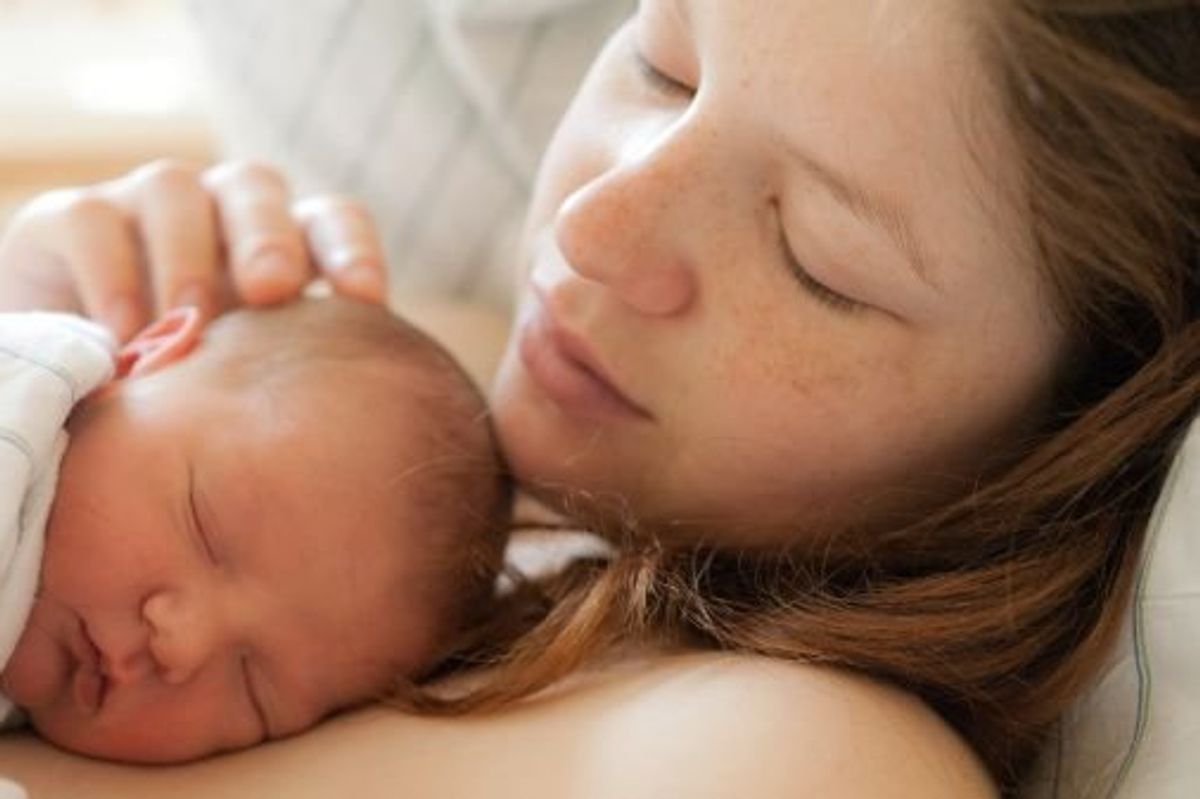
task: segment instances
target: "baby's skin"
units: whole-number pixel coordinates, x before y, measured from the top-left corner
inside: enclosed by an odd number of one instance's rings
[[[127,345],[118,357],[118,377],[83,401],[67,424],[70,438],[47,531],[39,593],[28,624],[0,679],[0,688],[25,711],[39,734],[65,748],[100,757],[142,762],[183,761],[298,733],[330,713],[378,695],[397,677],[412,677],[429,667],[448,634],[445,615],[431,603],[427,522],[414,510],[413,475],[433,456],[425,419],[407,404],[413,372],[365,358],[276,357],[269,347],[246,347],[256,334],[255,320],[203,330],[194,310],[172,312]],[[288,336],[329,336],[321,325],[292,325]],[[339,313],[369,313],[344,302],[342,311],[324,313],[333,325]]]

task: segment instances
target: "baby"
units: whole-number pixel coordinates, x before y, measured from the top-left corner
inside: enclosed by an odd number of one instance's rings
[[[508,498],[481,397],[454,361],[429,339],[380,308],[324,298],[273,310],[232,312],[204,329],[193,309],[172,311],[114,354],[102,331],[77,318],[50,314],[0,314],[0,463],[0,640],[0,689],[46,739],[81,753],[129,761],[173,763],[301,732],[333,711],[379,695],[398,679],[415,679],[434,665],[491,586],[501,557]],[[13,411],[12,392],[24,392],[23,406]]]

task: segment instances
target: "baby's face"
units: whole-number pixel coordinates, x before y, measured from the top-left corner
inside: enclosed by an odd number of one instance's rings
[[[416,591],[419,541],[415,535],[397,535],[396,487],[396,443],[367,421],[394,409],[371,408],[336,378],[297,392],[235,391],[220,388],[199,369],[173,368],[140,380],[114,384],[86,403],[74,419],[46,541],[41,587],[31,619],[3,676],[2,686],[45,737],[69,749],[104,757],[145,762],[180,761],[296,733],[332,711],[384,690],[391,677],[420,668],[429,657],[433,633]]]

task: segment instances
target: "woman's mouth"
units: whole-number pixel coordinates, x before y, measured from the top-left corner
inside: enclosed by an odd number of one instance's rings
[[[519,354],[524,367],[546,396],[569,415],[600,421],[617,419],[653,421],[653,415],[622,392],[609,377],[587,343],[582,338],[556,325],[539,298],[534,301],[532,311],[522,323],[519,334]]]

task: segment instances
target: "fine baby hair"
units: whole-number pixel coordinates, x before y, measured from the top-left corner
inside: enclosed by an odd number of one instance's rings
[[[288,390],[287,381],[303,374],[320,381],[327,379],[326,366],[359,365],[364,370],[343,384],[348,392],[376,382],[383,393],[365,401],[360,413],[383,426],[398,423],[416,438],[411,444],[428,456],[396,476],[399,485],[408,480],[417,485],[405,510],[420,512],[415,526],[430,549],[430,597],[448,629],[456,628],[479,613],[500,567],[508,526],[511,490],[491,428],[485,398],[464,369],[446,349],[406,320],[378,306],[327,296],[266,309],[244,309],[213,320],[204,338],[217,355],[226,347],[228,355],[221,371],[225,379],[270,390]]]

